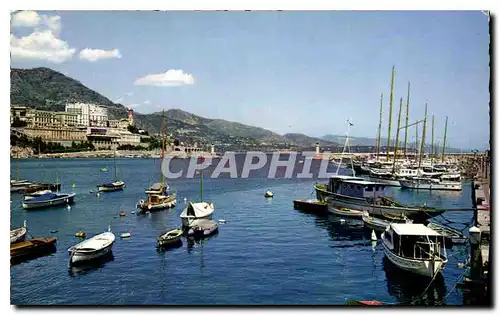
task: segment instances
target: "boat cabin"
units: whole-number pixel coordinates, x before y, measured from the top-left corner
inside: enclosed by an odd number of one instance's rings
[[[445,249],[445,237],[422,224],[414,224],[394,223],[387,227],[387,229],[384,233],[383,240],[386,246],[395,254],[401,257],[420,260],[428,260],[433,258],[436,254],[446,256]]]
[[[383,196],[385,193],[384,188],[385,190],[386,185],[380,183],[367,181],[363,178],[357,178],[353,177],[345,178],[331,177],[329,183],[329,191],[336,194],[353,197],[359,198],[363,198]]]

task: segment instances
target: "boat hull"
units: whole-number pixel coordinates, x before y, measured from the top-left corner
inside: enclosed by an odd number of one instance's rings
[[[20,242],[25,241],[27,230],[25,227],[22,227],[15,230],[11,231],[10,242],[12,244]]]
[[[103,185],[97,186],[100,193],[101,192],[111,192],[123,190],[125,185],[123,184],[119,184],[121,185],[111,186],[101,186]]]
[[[420,260],[412,259],[401,257],[393,253],[386,245],[384,241],[382,241],[383,246],[385,255],[392,264],[401,269],[421,276],[430,277],[434,277],[438,273],[439,273],[445,268],[447,261],[439,260]]]
[[[436,184],[428,183],[420,183],[409,180],[400,180],[400,184],[402,188],[411,189],[432,190],[436,190],[457,191],[461,191],[462,187],[461,183],[434,183]]]
[[[315,187],[318,200],[328,200],[329,207],[340,207],[359,211],[361,212],[366,211],[371,214],[400,216],[404,215],[410,218],[433,217],[441,214],[445,212],[445,210],[439,210],[430,208],[425,210],[420,208],[375,205],[370,203],[365,199],[357,198],[334,194],[325,190],[322,190]]]
[[[387,229],[385,228],[391,224],[389,223],[391,222],[380,219],[369,216],[363,216],[362,219],[365,227],[378,232],[383,232]]]
[[[140,203],[136,206],[143,212],[148,212],[146,211],[152,212],[167,209],[174,208],[176,205],[176,195],[170,195],[170,196],[166,198],[163,202],[155,204],[148,203],[148,202]]]
[[[401,187],[401,184],[399,180],[391,179],[385,179],[370,175],[369,177],[372,181],[384,184],[388,186],[397,187]]]
[[[363,212],[343,207],[337,206],[334,205],[330,203],[328,206],[328,210],[329,212],[338,216],[348,217],[355,218],[361,218],[363,214]]]
[[[23,201],[22,205],[24,209],[28,209],[43,208],[58,206],[63,205],[70,204],[74,203],[74,199],[75,195],[73,192],[72,194],[70,194],[53,199],[36,202],[27,202],[31,200],[30,199]]]
[[[190,227],[193,222],[200,219],[206,219],[211,220],[212,218],[212,213],[211,213],[207,215],[202,217],[191,217],[193,216],[187,217],[181,217],[181,219],[183,227]]]
[[[27,241],[14,244],[11,244],[10,254],[11,256],[11,263],[18,262],[28,258],[35,257],[48,252],[53,252],[55,248],[56,244],[56,237],[48,237],[46,238],[37,238]]]
[[[178,229],[174,230],[168,231],[164,233],[157,238],[157,245],[160,247],[166,247],[175,245],[182,241],[181,240],[181,239],[183,232],[181,229]],[[168,237],[164,237],[165,234],[173,234],[172,236]]]
[[[76,250],[72,252],[70,252],[70,265],[73,265],[80,264],[98,259],[108,254],[112,251],[112,250],[112,249],[114,242],[109,245],[101,249],[95,251],[89,252],[84,252]]]
[[[295,209],[314,212],[324,212],[328,211],[328,206],[326,202],[323,202],[315,200],[294,200],[294,209]]]

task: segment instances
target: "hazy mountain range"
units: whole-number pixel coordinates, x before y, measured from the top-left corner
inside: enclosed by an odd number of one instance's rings
[[[182,141],[221,145],[228,149],[274,148],[313,148],[317,142],[324,148],[337,148],[345,143],[345,136],[337,135],[328,135],[318,138],[296,133],[281,135],[265,129],[220,119],[205,118],[179,109],[169,109],[164,112],[167,133]],[[11,105],[22,105],[37,109],[59,111],[64,111],[64,105],[69,102],[81,102],[99,104],[107,108],[109,119],[127,118],[127,109],[123,104],[113,102],[104,96],[88,88],[78,81],[54,70],[42,67],[30,69],[11,69]],[[161,133],[162,119],[162,113],[142,114],[135,111],[134,120],[136,127],[147,131],[151,134]],[[350,137],[350,143],[354,146],[375,146],[375,138]],[[383,139],[381,144],[385,145],[387,141]]]

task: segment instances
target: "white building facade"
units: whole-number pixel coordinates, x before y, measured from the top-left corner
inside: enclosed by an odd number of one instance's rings
[[[78,124],[82,126],[98,126],[103,127],[107,126],[108,116],[107,108],[93,104],[81,103],[74,103],[72,104],[67,104],[65,108],[66,112],[78,115]]]

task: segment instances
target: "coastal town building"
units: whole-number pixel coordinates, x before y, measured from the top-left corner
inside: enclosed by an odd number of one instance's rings
[[[12,105],[10,111],[11,109],[10,123],[12,124],[16,118],[20,120],[19,121],[26,123],[27,123],[27,114],[28,110],[27,107],[23,106]]]
[[[97,126],[106,127],[108,120],[108,113],[106,108],[104,107],[93,104],[81,103],[73,103],[65,105],[65,111],[68,113],[76,114],[78,118],[78,124],[82,126]]]

